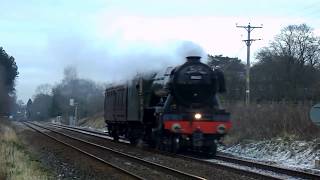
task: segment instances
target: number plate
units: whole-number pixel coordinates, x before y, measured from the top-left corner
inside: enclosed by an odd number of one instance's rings
[[[202,79],[202,76],[191,76],[190,79],[194,80],[198,80]]]

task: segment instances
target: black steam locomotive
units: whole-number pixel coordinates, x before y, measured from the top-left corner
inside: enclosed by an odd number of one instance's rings
[[[105,121],[108,127],[109,132],[116,141],[121,136],[127,137],[133,145],[140,139],[152,146],[174,152],[190,149],[207,153],[209,155],[214,155],[216,151],[216,142],[220,140],[227,132],[231,127],[230,114],[221,108],[216,94],[226,92],[225,85],[224,76],[222,72],[218,70],[213,70],[208,66],[200,62],[200,57],[190,56],[185,63],[174,68],[167,68],[165,71],[142,76],[138,76],[128,83],[118,86],[107,88],[105,94]]]

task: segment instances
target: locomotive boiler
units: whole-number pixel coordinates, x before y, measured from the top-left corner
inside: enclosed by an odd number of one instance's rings
[[[161,149],[176,152],[188,149],[203,152],[211,156],[216,153],[217,143],[228,131],[231,127],[230,114],[220,107],[217,94],[226,92],[224,76],[220,70],[213,70],[207,65],[200,62],[200,57],[194,56],[189,56],[184,64],[176,67],[170,67],[161,72],[138,76],[125,84],[107,88],[105,94],[105,121],[107,125],[109,133],[116,141],[122,136],[128,139],[133,145],[140,139],[152,146]]]

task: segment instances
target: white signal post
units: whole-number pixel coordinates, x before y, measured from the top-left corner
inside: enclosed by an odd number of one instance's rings
[[[75,126],[77,125],[77,120],[78,108],[78,104],[79,103],[75,102],[75,100],[71,98],[70,100],[69,98],[69,105],[72,107],[74,107],[74,115],[69,118],[69,122],[70,120],[69,124]]]
[[[78,103],[75,103],[75,112],[74,117],[75,121],[74,119],[75,123],[75,126],[78,125],[78,118],[77,120],[78,116]]]

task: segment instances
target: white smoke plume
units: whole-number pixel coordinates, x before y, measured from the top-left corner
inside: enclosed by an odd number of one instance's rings
[[[58,61],[61,68],[61,73],[63,68],[70,65],[76,67],[80,77],[106,83],[117,83],[117,82],[130,79],[138,73],[146,73],[152,71],[158,71],[169,66],[175,66],[184,63],[187,56],[199,56],[203,57],[202,61],[206,58],[206,54],[199,44],[197,44],[190,41],[175,41],[155,44],[150,42],[128,42],[106,43],[104,42],[94,43],[87,40],[75,37],[70,38],[64,38],[51,42],[50,51],[52,52],[52,56]]]

